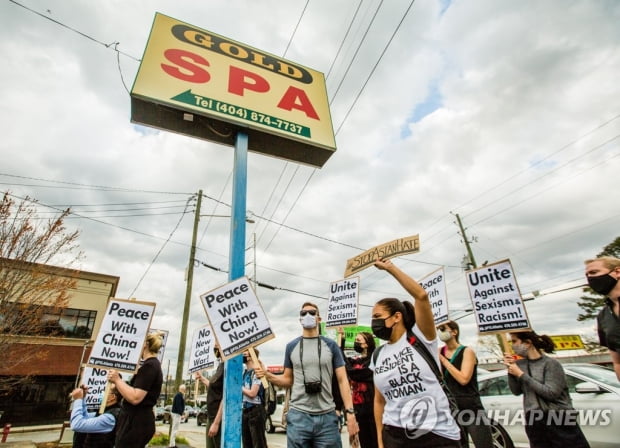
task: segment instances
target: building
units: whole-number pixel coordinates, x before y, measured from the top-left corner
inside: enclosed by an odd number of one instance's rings
[[[45,325],[38,325],[38,334],[14,334],[5,325],[0,330],[0,341],[4,341],[5,347],[2,354],[4,361],[0,363],[0,381],[29,376],[29,381],[16,385],[6,394],[0,396],[0,425],[7,423],[17,426],[61,422],[67,419],[69,410],[69,393],[76,385],[82,364],[87,357],[104,315],[108,299],[115,296],[118,287],[119,277],[96,273],[72,270],[46,265],[19,262],[14,260],[0,259],[1,270],[33,270],[50,278],[64,278],[73,279],[73,287],[69,289],[66,307],[45,307],[41,315],[36,317]],[[0,321],[4,317],[0,312]]]

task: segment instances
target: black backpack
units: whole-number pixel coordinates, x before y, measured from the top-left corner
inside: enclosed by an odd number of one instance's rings
[[[277,396],[275,388],[271,382],[267,381],[268,385],[266,389],[261,385],[262,394],[261,399],[265,409],[267,415],[271,415],[275,412],[277,403]]]

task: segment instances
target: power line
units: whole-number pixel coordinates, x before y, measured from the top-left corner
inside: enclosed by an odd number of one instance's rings
[[[14,0],[8,0],[12,3],[23,8],[28,11],[50,21],[75,33],[107,48],[117,52],[117,54],[121,54],[138,62],[142,60],[129,54],[119,50],[117,48],[120,43],[116,41],[107,44],[87,34],[50,17],[36,11]]]

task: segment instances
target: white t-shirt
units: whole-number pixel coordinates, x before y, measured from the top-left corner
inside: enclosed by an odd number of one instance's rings
[[[460,440],[460,431],[451,415],[448,400],[439,383],[435,374],[425,360],[409,342],[406,333],[397,342],[384,344],[377,355],[376,362],[369,367],[373,370],[375,387],[380,391],[386,401],[383,414],[383,424],[406,429],[414,437],[430,432],[454,440]],[[427,341],[415,325],[412,332],[426,347],[438,362],[438,340]]]

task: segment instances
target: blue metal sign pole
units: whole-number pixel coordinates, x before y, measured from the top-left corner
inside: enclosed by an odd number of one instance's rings
[[[240,132],[236,135],[233,175],[233,190],[230,237],[229,270],[229,281],[233,281],[245,275],[245,240],[246,208],[248,135]],[[242,371],[243,367],[242,356],[238,355],[226,361],[225,366],[224,389],[223,400],[224,404],[221,440],[223,448],[239,448],[241,444],[242,406]]]

